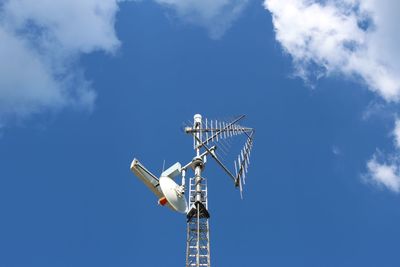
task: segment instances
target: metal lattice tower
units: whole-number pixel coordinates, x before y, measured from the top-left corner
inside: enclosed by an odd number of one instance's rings
[[[194,120],[193,129],[197,131],[194,134],[194,147],[196,151],[196,156],[192,162],[192,167],[194,170],[194,177],[190,178],[189,189],[189,209],[187,213],[187,244],[186,267],[196,266],[197,267],[203,266],[210,267],[209,230],[209,222],[207,186],[207,183],[205,178],[200,175],[205,165],[204,158],[200,154],[200,150],[199,146],[202,141],[202,119],[200,115],[195,115]]]
[[[210,266],[210,250],[209,227],[208,203],[207,182],[205,178],[198,175],[190,178],[189,189],[189,201],[190,207],[195,207],[195,210],[187,216],[187,240],[186,263],[186,267],[199,266]],[[200,193],[200,202],[196,201],[199,191]]]

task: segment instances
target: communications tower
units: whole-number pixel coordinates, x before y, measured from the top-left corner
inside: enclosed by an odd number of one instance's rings
[[[250,163],[249,158],[253,146],[254,132],[253,128],[244,127],[238,124],[246,116],[242,115],[229,122],[214,120],[204,120],[200,114],[195,114],[192,126],[185,127],[184,132],[193,136],[193,147],[195,151],[195,156],[190,162],[183,166],[178,162],[163,172],[159,178],[146,169],[137,159],[132,160],[131,169],[135,174],[157,197],[160,205],[168,207],[175,211],[186,214],[187,226],[186,263],[186,267],[211,267],[210,254],[210,242],[208,201],[207,180],[202,174],[207,162],[207,157],[210,156],[234,182],[235,187],[239,188],[241,197],[248,167]],[[240,135],[245,137],[244,145],[234,160],[234,165],[235,175],[226,167],[217,155],[216,150],[218,145],[224,146],[221,141],[229,138],[233,138]],[[189,186],[186,191],[186,173],[193,170],[193,175],[189,180]],[[173,180],[179,175],[182,177],[180,186]],[[185,192],[188,192],[188,199],[185,198]]]

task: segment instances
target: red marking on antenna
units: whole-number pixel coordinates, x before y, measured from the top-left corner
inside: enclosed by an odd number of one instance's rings
[[[158,200],[158,204],[163,206],[167,204],[168,202],[166,198],[167,197],[163,197]]]

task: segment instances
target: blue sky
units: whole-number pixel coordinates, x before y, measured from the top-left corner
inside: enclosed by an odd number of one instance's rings
[[[186,220],[184,216],[158,206],[153,195],[128,169],[134,156],[156,174],[160,174],[164,159],[168,166],[178,161],[184,164],[193,157],[192,139],[181,131],[181,125],[198,113],[213,120],[246,113],[245,124],[257,130],[243,202],[227,176],[211,160],[203,174],[208,178],[211,234],[211,262],[213,266],[399,266],[398,249],[400,245],[399,174],[400,125],[397,114],[400,91],[397,43],[398,35],[388,38],[398,18],[392,14],[398,4],[393,1],[337,1],[244,1],[183,2],[178,0],[135,1],[61,1],[57,4],[45,0],[40,6],[29,0],[2,1],[0,16],[0,54],[3,59],[0,68],[0,267],[129,266],[183,266],[185,261]],[[372,24],[366,28],[362,21]]]

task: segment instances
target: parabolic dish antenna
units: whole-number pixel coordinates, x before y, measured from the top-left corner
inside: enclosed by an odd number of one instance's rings
[[[179,185],[173,180],[169,177],[165,176],[161,176],[163,177],[160,177],[159,182],[160,188],[171,207],[175,210],[182,213],[186,213],[187,209],[187,205],[186,200],[183,194],[179,194],[178,191]]]

